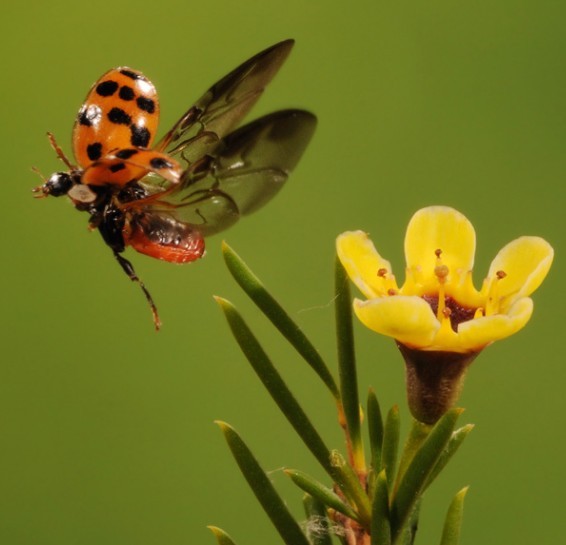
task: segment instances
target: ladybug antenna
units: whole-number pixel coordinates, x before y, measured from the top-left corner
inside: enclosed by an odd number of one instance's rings
[[[32,165],[31,170],[35,173],[41,178],[44,183],[47,181],[45,177],[37,167],[33,166]]]
[[[71,170],[76,170],[76,168],[74,165],[73,166],[57,143],[53,134],[47,131],[47,136],[49,140],[51,146],[54,150],[59,159]]]
[[[47,182],[47,180],[37,167],[34,166],[30,169],[39,176],[43,182],[43,184],[39,186],[32,188],[32,192],[35,193],[34,198],[43,198],[47,197],[47,195],[44,189],[44,187]]]
[[[143,283],[137,275],[130,261],[127,260],[115,251],[114,250],[114,255],[120,265],[129,278],[140,286],[150,306],[156,331],[160,331],[161,323],[158,313],[157,308],[149,292]]]

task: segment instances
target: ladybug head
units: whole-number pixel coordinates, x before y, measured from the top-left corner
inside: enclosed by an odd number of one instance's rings
[[[35,198],[43,198],[51,195],[57,197],[67,194],[74,184],[71,174],[67,172],[57,172],[51,175],[49,179],[45,179],[38,170],[34,168],[33,170],[41,176],[44,182],[41,186],[35,187],[32,191],[39,194]]]
[[[51,195],[56,197],[66,195],[69,191],[73,185],[73,180],[70,174],[66,172],[56,172],[50,176],[50,177],[45,183],[42,188],[43,193],[47,195]]]
[[[47,179],[43,178],[44,183],[31,191],[37,193],[36,198],[43,198],[51,195],[55,197],[66,195],[71,199],[76,206],[81,207],[86,205],[90,205],[98,198],[96,192],[92,190],[89,186],[81,183],[80,171],[73,171],[69,172],[57,172],[53,174]]]

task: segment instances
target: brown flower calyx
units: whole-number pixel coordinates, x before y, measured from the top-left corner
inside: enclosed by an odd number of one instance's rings
[[[406,369],[406,385],[408,402],[412,415],[421,422],[432,425],[448,410],[457,402],[462,388],[467,369],[480,352],[461,353],[440,351],[427,351],[410,348],[398,342],[396,343],[405,361]]]

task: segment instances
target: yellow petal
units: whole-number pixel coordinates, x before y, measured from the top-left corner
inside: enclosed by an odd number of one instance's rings
[[[418,211],[411,219],[407,229],[405,240],[405,253],[407,264],[407,277],[412,276],[417,283],[423,286],[423,292],[436,289],[438,282],[434,272],[437,261],[435,253],[439,248],[442,252],[441,257],[442,263],[448,267],[449,271],[448,282],[460,283],[473,266],[475,251],[475,232],[473,226],[465,216],[453,208],[442,206],[432,206]]]
[[[533,303],[531,299],[527,297],[523,297],[515,302],[510,308],[507,314],[497,314],[490,316],[479,318],[461,323],[458,328],[458,335],[461,348],[468,350],[479,349],[493,342],[507,337],[515,333],[525,326],[532,314],[533,308]]]
[[[550,244],[540,237],[524,236],[511,242],[501,249],[491,264],[488,275],[488,280],[494,277],[498,271],[502,271],[506,274],[504,278],[498,280],[497,293],[501,299],[509,297],[508,305],[518,297],[528,296],[538,288],[548,273],[553,260],[554,252]]]
[[[430,345],[440,326],[429,304],[419,297],[413,296],[393,296],[384,298],[373,299],[366,301],[354,300],[354,312],[364,325],[377,332],[394,338],[400,342],[414,348],[421,348]]]
[[[337,254],[348,276],[366,297],[370,298],[387,295],[389,288],[397,289],[394,277],[391,271],[391,264],[380,256],[366,233],[362,231],[352,231],[343,233],[337,237],[336,244]],[[380,270],[386,271],[385,275],[377,275]]]

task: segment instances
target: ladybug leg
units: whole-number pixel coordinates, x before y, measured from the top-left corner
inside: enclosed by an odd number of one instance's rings
[[[179,190],[179,184],[173,184],[163,191],[144,197],[125,202],[120,202],[117,207],[124,212],[131,208],[141,208],[161,201],[161,205],[164,207],[176,208],[176,206],[162,200],[170,194]],[[190,183],[192,184],[208,175],[210,171],[210,167],[213,157],[206,155],[196,161],[189,167],[184,175],[185,177],[190,171]],[[184,177],[182,177],[180,183],[183,184]]]
[[[133,282],[137,282],[144,294],[150,306],[156,331],[160,331],[161,323],[156,306],[149,292],[143,283],[137,275],[130,261],[121,256],[117,251],[113,251],[115,257],[126,274]]]
[[[76,170],[76,166],[72,165],[62,150],[57,143],[53,134],[49,132],[47,134],[50,143],[56,154],[61,161],[64,162],[67,167],[71,170]]]

